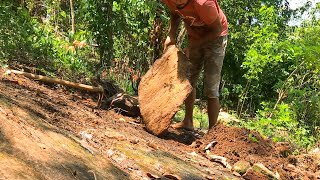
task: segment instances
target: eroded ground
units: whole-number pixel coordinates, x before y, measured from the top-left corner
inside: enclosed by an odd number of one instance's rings
[[[230,128],[220,124],[204,136],[193,132],[171,130],[165,137],[159,138],[147,133],[138,119],[133,119],[119,115],[112,111],[95,109],[95,95],[72,93],[60,87],[46,85],[32,81],[21,76],[9,75],[3,75],[5,70],[0,70],[1,79],[0,84],[0,179],[154,179],[158,178],[177,179],[240,179],[239,174],[234,173],[219,163],[211,162],[204,150],[205,146],[213,141],[217,141],[217,145],[212,148],[209,153],[226,157],[229,164],[231,165],[240,160],[245,160],[251,163],[262,163],[274,172],[278,171],[283,179],[312,178],[316,179],[320,166],[317,156],[290,157],[284,156],[277,146],[255,133],[244,129]],[[293,171],[283,168],[294,161],[295,165],[300,171]],[[254,135],[257,142],[248,137]],[[254,176],[246,176],[250,178],[254,180]]]

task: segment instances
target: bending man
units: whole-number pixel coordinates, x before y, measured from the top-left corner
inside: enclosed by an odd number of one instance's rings
[[[173,125],[174,128],[182,128],[190,130],[193,130],[193,108],[196,95],[196,85],[202,68],[204,68],[204,89],[205,93],[208,98],[208,109],[207,109],[209,120],[209,128],[212,128],[216,124],[220,108],[219,97],[219,87],[221,76],[221,71],[227,43],[228,25],[226,17],[217,2],[217,0],[161,0],[167,5],[171,12],[169,33],[164,45],[165,50],[168,46],[176,43],[176,35],[181,19],[183,20],[188,34],[188,51],[190,62],[192,63],[190,80],[193,87],[193,91],[187,98],[185,102],[186,112],[184,120],[181,122]]]

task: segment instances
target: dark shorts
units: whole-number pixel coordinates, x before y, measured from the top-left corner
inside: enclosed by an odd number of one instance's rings
[[[204,92],[208,98],[215,98],[219,97],[219,86],[221,78],[221,71],[225,54],[227,43],[227,36],[222,36],[216,39],[218,40],[208,42],[198,47],[193,47],[189,49],[189,58],[192,65],[191,68],[191,83],[194,88],[196,85],[200,73],[203,67],[204,70]]]

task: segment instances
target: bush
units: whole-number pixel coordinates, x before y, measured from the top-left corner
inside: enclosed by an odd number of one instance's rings
[[[303,148],[308,149],[312,147],[316,143],[317,139],[312,133],[308,126],[300,123],[297,119],[296,114],[291,108],[288,104],[282,103],[278,105],[277,109],[273,109],[267,108],[271,105],[263,103],[264,108],[258,111],[256,119],[252,119],[241,121],[240,126],[245,127],[249,129],[258,131],[263,135],[274,140],[276,142],[281,142],[285,141],[290,142],[298,148],[298,149]]]
[[[30,66],[39,68],[49,72],[53,72],[56,74],[65,78],[80,81],[88,81],[92,74],[92,70],[94,62],[88,61],[92,51],[90,47],[87,46],[86,41],[89,33],[81,31],[74,35],[65,36],[56,32],[54,27],[49,23],[49,19],[43,20],[44,22],[40,23],[38,19],[30,16],[28,11],[26,8],[16,7],[8,3],[3,3],[0,7],[0,31],[3,32],[0,36],[0,59],[2,63],[7,63],[11,64],[20,63]]]

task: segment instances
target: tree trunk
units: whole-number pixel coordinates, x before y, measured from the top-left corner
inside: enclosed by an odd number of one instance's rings
[[[99,25],[99,33],[98,42],[100,50],[100,63],[101,67],[103,67],[111,65],[113,58],[113,51],[114,47],[113,34],[114,29],[113,24],[113,14],[112,10],[113,6],[113,0],[109,1],[105,1],[97,3],[97,7],[100,15],[104,22]]]
[[[70,0],[70,8],[71,18],[72,34],[76,33],[75,32],[75,18],[74,7],[73,0]]]

